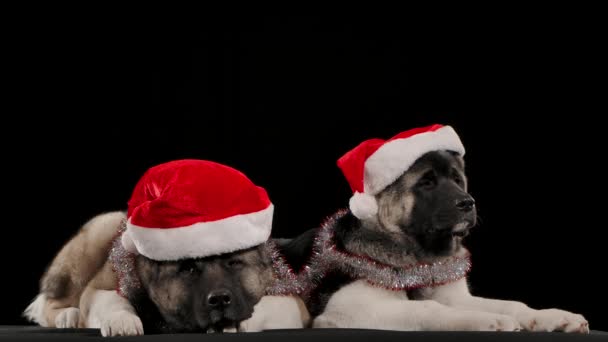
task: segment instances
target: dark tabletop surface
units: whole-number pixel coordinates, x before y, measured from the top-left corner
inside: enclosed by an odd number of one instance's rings
[[[369,341],[377,342],[384,341],[414,342],[451,341],[537,341],[603,341],[608,342],[608,332],[593,331],[588,335],[556,333],[501,332],[497,333],[485,332],[406,332],[371,330],[345,329],[306,329],[304,330],[274,330],[257,333],[218,334],[206,335],[194,334],[164,335],[149,335],[134,337],[121,337],[116,340],[125,341],[133,340],[142,341],[267,341],[287,342],[310,341],[318,342],[347,340],[348,342]],[[0,341],[109,341],[101,336],[98,329],[63,329],[45,328],[34,326],[0,326]]]

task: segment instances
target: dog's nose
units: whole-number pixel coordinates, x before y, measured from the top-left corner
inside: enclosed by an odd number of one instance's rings
[[[468,197],[457,201],[456,206],[458,209],[464,212],[469,212],[474,208],[475,204],[474,198]]]
[[[232,295],[230,291],[226,289],[211,291],[207,297],[207,302],[208,306],[212,308],[216,308],[225,307],[230,305],[232,301]]]

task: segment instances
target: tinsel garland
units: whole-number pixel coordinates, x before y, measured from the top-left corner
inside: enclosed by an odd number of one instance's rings
[[[265,246],[273,262],[274,284],[266,290],[266,295],[294,295],[303,293],[306,288],[305,284],[301,280],[287,263],[284,259],[274,242],[270,240],[266,242]]]
[[[351,254],[337,249],[334,240],[334,228],[338,220],[348,212],[344,210],[327,219],[316,235],[310,260],[299,274],[299,282],[307,284],[306,294],[310,293],[322,280],[329,271],[338,270],[348,275],[354,279],[364,279],[372,285],[392,290],[409,290],[418,288],[445,284],[464,278],[471,268],[470,256],[467,252],[464,256],[454,257],[448,257],[432,263],[418,263],[396,267],[378,262],[368,257]]]
[[[126,220],[123,220],[120,228],[112,243],[109,257],[112,267],[118,278],[117,291],[121,296],[130,300],[134,299],[137,294],[141,289],[141,284],[137,275],[135,264],[135,254],[127,251],[123,246],[121,240],[121,236],[126,229]]]

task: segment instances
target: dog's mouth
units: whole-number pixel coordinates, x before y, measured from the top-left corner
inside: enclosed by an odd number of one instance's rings
[[[238,327],[239,329],[240,322],[236,322],[231,320],[225,319],[208,326],[206,333],[210,334],[225,333],[233,333],[238,332]]]
[[[472,226],[471,222],[466,221],[461,223],[456,224],[452,230],[451,234],[453,238],[462,238],[466,237],[469,233]]]
[[[452,232],[452,237],[462,238],[466,237],[469,233],[469,230],[467,229],[465,230],[464,230]]]
[[[239,332],[241,322],[247,319],[251,316],[253,310],[248,314],[237,314],[234,312],[226,312],[222,310],[212,310],[209,314],[209,318],[207,328],[203,330],[207,333],[215,333],[213,334],[222,333],[234,333]]]

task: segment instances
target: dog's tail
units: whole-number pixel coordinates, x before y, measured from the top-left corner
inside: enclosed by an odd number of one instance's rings
[[[86,223],[79,231],[60,251],[52,261],[40,282],[40,292],[23,313],[24,317],[43,326],[53,326],[53,322],[49,322],[47,309],[57,309],[69,307],[78,307],[79,299],[87,284],[103,266],[107,259],[111,247],[111,243],[126,216],[124,212],[111,212],[96,216]]]

